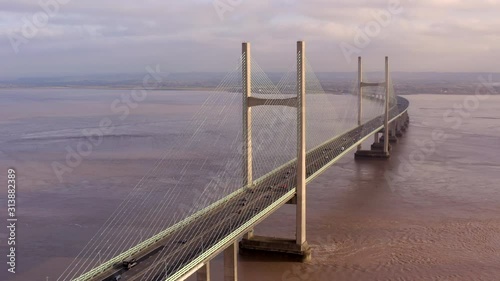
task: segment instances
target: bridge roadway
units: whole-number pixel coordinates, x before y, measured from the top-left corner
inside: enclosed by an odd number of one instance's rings
[[[218,207],[208,211],[190,223],[178,228],[169,235],[134,256],[137,261],[137,265],[128,270],[117,265],[115,268],[108,270],[91,279],[108,281],[116,280],[119,275],[121,280],[138,280],[159,281],[171,276],[210,248],[235,231],[252,218],[289,192],[296,182],[296,176],[295,161],[292,161],[264,177],[253,186],[249,187]],[[358,141],[370,135],[382,126],[384,117],[381,115],[321,145],[307,153],[306,159],[307,175],[308,181],[315,177],[320,169],[330,166],[335,158],[353,148]],[[397,106],[393,106],[390,112],[390,120],[407,110],[409,104],[406,99],[399,97]],[[202,230],[200,234],[194,237],[192,235],[195,229]]]

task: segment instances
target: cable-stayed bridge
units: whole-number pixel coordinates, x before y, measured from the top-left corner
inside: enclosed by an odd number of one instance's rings
[[[205,144],[207,152],[205,161],[176,162],[178,177],[171,179],[164,175],[181,151],[167,151],[151,170],[141,179],[132,192],[58,279],[80,281],[95,280],[184,280],[195,274],[198,280],[210,280],[210,261],[219,254],[224,253],[224,280],[237,280],[237,250],[250,254],[257,252],[272,252],[304,261],[312,258],[306,237],[306,185],[338,160],[354,149],[356,158],[389,158],[391,147],[407,128],[409,121],[408,113],[409,101],[395,94],[390,76],[388,58],[385,58],[385,71],[379,82],[367,81],[362,68],[361,57],[358,61],[358,73],[351,91],[341,95],[326,93],[307,59],[304,42],[300,40],[297,44],[297,62],[278,83],[272,82],[252,57],[249,43],[243,43],[241,56],[234,70],[230,72],[191,122],[195,132],[183,145],[187,150],[199,146],[203,135],[203,128],[212,127],[223,128],[236,119],[240,129],[232,135],[210,135],[213,147],[219,146],[232,154],[204,184],[191,205],[172,211],[172,206],[179,205],[186,188],[196,185],[196,181],[186,176],[193,167],[200,174],[207,169],[210,158],[223,157]],[[294,239],[273,238],[254,235],[254,227],[284,204],[294,204],[296,209],[296,230]],[[362,150],[362,143],[373,137],[374,141],[369,150]]]

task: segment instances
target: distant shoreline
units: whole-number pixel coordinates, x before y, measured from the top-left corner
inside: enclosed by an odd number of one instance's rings
[[[35,86],[33,87],[0,87],[0,91],[7,90],[13,90],[20,89],[18,90],[27,89],[56,89],[93,90],[122,90],[131,91],[136,87],[76,87],[70,86],[66,87],[58,86],[51,86],[43,87]],[[164,87],[166,88],[148,89],[146,90],[151,91],[200,91],[205,92],[214,91],[217,89],[214,87]],[[470,95],[474,95],[474,92],[468,93],[443,93],[421,92],[417,92],[413,93],[400,93],[399,95],[405,96],[408,95],[440,95],[444,96],[451,95],[458,95],[463,96]],[[344,95],[344,94],[327,90],[325,90],[325,93],[340,95]]]
[[[55,89],[59,90],[63,89],[86,90],[102,90],[131,91],[138,86],[118,86],[114,87],[106,86],[30,86],[32,87],[24,86],[15,86],[13,87],[0,87],[0,91],[7,90],[39,89]],[[452,89],[460,92],[439,92],[439,88],[434,89],[423,89],[431,91],[425,92],[417,91],[413,92],[414,89],[403,91],[405,92],[400,91],[399,95],[405,96],[406,95],[456,95],[464,96],[469,95],[474,95],[474,89]],[[204,92],[215,91],[218,87],[160,87],[162,88],[146,89],[149,91],[197,91]],[[346,95],[343,93],[338,91],[333,91],[330,89],[324,89],[325,93],[339,95]],[[496,93],[491,95],[497,95]]]
[[[101,90],[133,90],[137,86],[129,87],[120,86],[118,87],[111,87],[87,86],[89,87],[83,86],[45,86],[47,87],[41,86],[34,86],[30,87],[25,86],[21,87],[0,87],[0,90],[24,89],[78,89]],[[147,89],[149,91],[212,91],[216,89],[215,87],[165,87],[161,88]]]

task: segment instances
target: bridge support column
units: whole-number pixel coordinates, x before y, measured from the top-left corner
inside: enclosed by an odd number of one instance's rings
[[[389,143],[393,143],[394,144],[398,143],[398,139],[396,135],[397,130],[396,127],[396,121],[394,121],[390,124],[389,125]]]
[[[407,112],[404,112],[406,113],[402,116],[404,117],[403,119],[404,125],[406,129],[408,128],[410,120],[409,116]]]
[[[210,262],[207,262],[204,266],[197,271],[197,281],[210,281]]]
[[[224,281],[237,281],[238,279],[238,274],[237,265],[238,267],[237,258],[237,242],[236,242],[232,244],[224,251]]]
[[[396,122],[395,125],[396,130],[395,133],[396,137],[401,137],[403,136],[403,132],[404,130],[402,124],[402,118],[398,118],[395,122]]]
[[[406,132],[407,126],[406,122],[405,119],[406,121],[406,116],[404,115],[402,115],[400,119],[400,129],[402,132]]]
[[[374,142],[371,146],[371,151],[376,151],[383,152],[384,146],[383,140],[383,136],[381,137],[378,135],[383,134],[383,130],[381,131],[379,131],[374,134]],[[392,149],[392,147],[390,144],[389,146],[389,151],[393,150]],[[383,158],[385,157],[380,157]],[[360,158],[362,158],[361,156]]]

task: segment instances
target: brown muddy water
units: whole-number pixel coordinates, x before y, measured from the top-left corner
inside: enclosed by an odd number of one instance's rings
[[[411,124],[407,132],[394,148],[389,161],[355,161],[350,153],[308,186],[307,238],[313,249],[312,262],[304,264],[289,262],[268,258],[239,258],[239,280],[281,280],[285,281],[314,280],[500,280],[500,96],[491,96],[472,106],[465,96],[409,95]],[[18,173],[17,273],[13,275],[6,271],[5,257],[0,273],[0,280],[56,280],[126,196],[137,181],[153,165],[158,153],[180,138],[183,127],[204,99],[202,93],[186,91],[181,98],[165,92],[163,98],[153,95],[154,102],[142,104],[124,122],[115,122],[116,131],[60,183],[49,164],[54,161],[64,161],[66,146],[75,142],[75,137],[82,128],[91,127],[109,113],[109,104],[121,93],[110,91],[69,90],[73,98],[67,99],[68,90],[18,90],[1,92],[0,131],[0,181],[6,182],[6,167],[15,167]],[[294,208],[287,205],[271,216],[255,229],[258,235],[294,237]],[[212,264],[213,280],[221,280],[222,263],[219,256]],[[2,256],[7,252],[5,231],[0,232]],[[0,205],[4,210],[6,193],[5,188],[1,192]],[[449,111],[465,104],[467,108],[460,111]],[[192,158],[202,152],[193,151]]]

